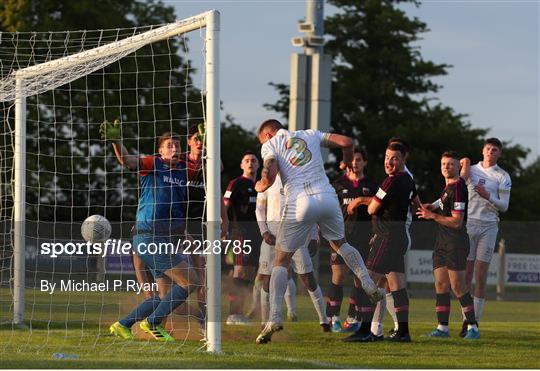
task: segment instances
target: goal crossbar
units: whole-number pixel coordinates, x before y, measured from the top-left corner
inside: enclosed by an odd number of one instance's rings
[[[14,186],[14,253],[13,302],[14,306],[13,321],[14,325],[23,325],[25,305],[25,189],[26,181],[25,174],[26,152],[26,97],[42,93],[72,81],[81,76],[68,76],[55,85],[48,82],[47,87],[42,83],[28,84],[30,80],[52,74],[59,74],[74,66],[90,64],[107,58],[106,62],[98,63],[95,68],[86,68],[85,75],[112,63],[146,45],[202,28],[206,28],[205,46],[206,116],[205,120],[207,147],[206,157],[207,173],[206,195],[207,207],[207,237],[210,241],[219,240],[220,202],[220,146],[219,45],[220,15],[218,11],[212,10],[192,17],[156,28],[131,37],[89,50],[15,71],[0,81],[0,101],[15,101]],[[207,329],[206,337],[207,351],[217,353],[221,351],[221,268],[220,255],[210,254],[207,259],[206,289],[207,293]]]

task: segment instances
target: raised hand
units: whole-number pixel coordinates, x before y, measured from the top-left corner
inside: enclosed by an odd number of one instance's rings
[[[106,119],[100,126],[100,127],[99,131],[103,140],[109,140],[116,141],[120,139],[121,137],[121,124],[120,120],[116,119],[115,119],[113,123],[109,123]]]

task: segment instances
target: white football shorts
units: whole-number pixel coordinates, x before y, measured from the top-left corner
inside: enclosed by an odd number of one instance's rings
[[[305,274],[309,273],[313,271],[313,265],[307,248],[303,248],[298,250],[293,254],[292,259],[291,266],[294,272],[298,274]],[[261,245],[258,274],[271,275],[271,273],[275,256],[275,246],[272,246],[263,241]]]
[[[470,244],[470,250],[467,259],[469,261],[479,260],[488,263],[491,261],[494,251],[497,239],[498,229],[498,222],[492,221],[487,222],[468,219],[467,224],[467,232],[469,236]]]
[[[336,194],[327,192],[313,195],[308,195],[304,194],[299,197],[287,199],[285,205],[282,221],[277,236],[276,247],[286,252],[293,252],[299,249],[306,248],[310,242],[314,226],[318,225],[321,233],[324,238],[330,241],[334,241],[344,238],[344,225],[342,213],[339,206],[339,202]]]

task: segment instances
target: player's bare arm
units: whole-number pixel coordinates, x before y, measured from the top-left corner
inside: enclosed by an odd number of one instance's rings
[[[471,162],[469,158],[465,157],[459,160],[461,168],[460,173],[460,177],[467,181],[469,179],[470,175],[470,170]]]
[[[113,142],[113,148],[118,161],[120,164],[125,166],[131,170],[136,170],[142,167],[140,163],[140,159],[138,156],[129,154],[128,150],[125,147],[120,141],[116,141],[118,142]]]
[[[347,212],[350,216],[351,215],[353,214],[355,209],[359,207],[361,205],[368,205],[371,201],[372,197],[370,196],[361,196],[363,197],[358,197],[351,201],[347,207]]]
[[[278,171],[278,165],[276,159],[272,158],[264,160],[263,168],[261,174],[261,178],[256,184],[254,189],[258,192],[263,192],[267,190],[274,182],[276,178]]]
[[[382,205],[382,203],[378,201],[375,197],[371,197],[371,201],[369,202],[367,210],[370,215],[374,215],[377,214],[378,211]]]
[[[343,170],[352,166],[352,162],[354,154],[354,144],[353,140],[349,137],[343,135],[337,134],[330,134],[327,139],[325,145],[329,148],[338,148],[342,149],[343,153],[343,157],[342,161],[340,165],[340,169]]]
[[[463,224],[464,214],[460,212],[452,212],[452,216],[445,216],[435,213],[422,205],[418,210],[416,214],[419,218],[429,220],[433,220],[439,224],[447,227],[457,229],[461,228]]]
[[[121,123],[118,119],[111,123],[106,120],[100,125],[100,133],[103,140],[111,140],[115,154],[117,159],[120,164],[125,166],[131,170],[137,170],[140,166],[140,161],[139,157],[134,155],[130,155],[128,151],[125,147],[121,142]]]

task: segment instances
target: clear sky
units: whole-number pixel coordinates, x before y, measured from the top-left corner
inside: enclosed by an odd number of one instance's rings
[[[539,1],[469,1],[452,0],[448,1],[424,1],[419,8],[407,5],[401,7],[409,14],[426,22],[430,30],[419,44],[423,58],[452,65],[447,76],[434,80],[444,87],[437,96],[442,103],[451,107],[457,112],[469,115],[469,120],[474,127],[491,128],[491,134],[505,140],[510,140],[531,149],[530,160],[540,155],[540,103],[539,99],[540,11]],[[305,0],[213,0],[163,0],[166,4],[174,6],[179,19],[194,15],[213,8],[221,12],[221,98],[224,104],[224,113],[231,114],[240,124],[250,129],[274,114],[261,107],[265,103],[273,103],[279,98],[268,82],[289,83],[290,55],[301,50],[292,46],[290,39],[298,35],[297,22],[305,17]],[[325,15],[332,14],[337,10],[325,3]]]

